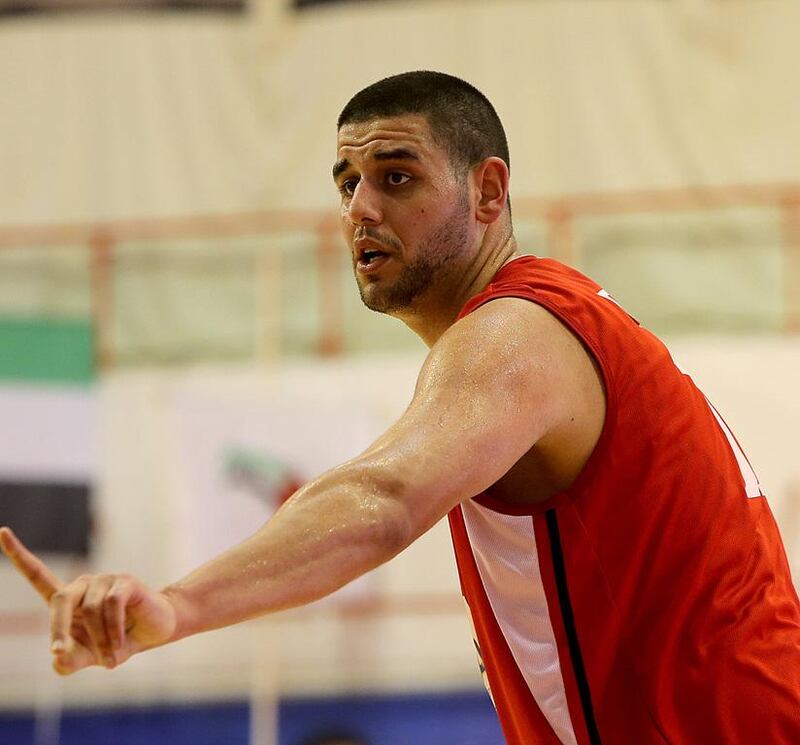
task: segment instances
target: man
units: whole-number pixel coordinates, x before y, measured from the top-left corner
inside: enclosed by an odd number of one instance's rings
[[[470,607],[488,684],[509,744],[740,745],[800,743],[800,609],[776,527],[752,470],[728,428],[659,341],[642,328],[593,281],[554,261],[519,255],[513,235],[508,193],[509,160],[503,127],[490,103],[469,84],[441,73],[419,72],[390,77],[356,94],[340,115],[334,179],[341,194],[341,226],[352,255],[359,290],[366,306],[402,319],[431,349],[405,414],[365,452],[302,487],[253,537],[158,593],[125,574],[83,577],[65,586],[6,529],[1,535],[3,549],[51,606],[53,666],[64,675],[92,664],[119,665],[133,654],[194,634],[318,599],[391,558],[448,513],[463,591]]]

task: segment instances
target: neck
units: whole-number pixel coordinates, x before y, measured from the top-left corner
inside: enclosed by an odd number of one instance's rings
[[[392,314],[407,325],[430,348],[454,322],[466,302],[484,289],[503,265],[520,254],[510,225],[502,225],[502,231],[488,230],[480,248],[468,264],[452,276],[445,278],[416,302],[413,307]]]

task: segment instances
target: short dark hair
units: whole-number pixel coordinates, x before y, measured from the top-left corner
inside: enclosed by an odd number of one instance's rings
[[[348,123],[359,123],[370,119],[408,114],[419,114],[425,117],[430,127],[432,136],[439,146],[446,150],[453,165],[467,169],[489,157],[499,157],[510,167],[510,159],[505,131],[495,109],[485,95],[470,84],[452,75],[430,71],[412,71],[388,77],[370,85],[354,95],[341,112],[337,124],[337,129]]]

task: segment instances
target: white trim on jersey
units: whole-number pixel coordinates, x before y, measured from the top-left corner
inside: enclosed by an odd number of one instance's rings
[[[763,496],[760,484],[756,474],[745,454],[729,427],[711,402],[706,397],[706,401],[716,420],[725,435],[737,461],[744,482],[746,494],[748,498],[754,498]]]
[[[702,394],[708,407],[712,413],[726,438],[735,457],[745,486],[746,496],[751,499],[764,496],[758,477],[732,431],[706,395]],[[671,359],[679,371],[694,382],[691,376],[675,359],[672,353],[668,350]]]
[[[470,544],[489,603],[514,659],[524,678],[532,695],[560,741],[565,745],[578,745],[571,720],[554,631],[551,622],[540,570],[532,517],[501,514],[468,500],[461,507]]]

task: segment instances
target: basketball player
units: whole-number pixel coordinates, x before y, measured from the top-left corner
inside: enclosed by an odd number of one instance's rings
[[[111,668],[140,652],[198,633],[318,599],[397,554],[448,514],[463,591],[470,608],[487,681],[509,745],[797,745],[800,741],[800,608],[777,529],[753,470],[724,421],[657,339],[634,320],[595,282],[556,261],[520,255],[514,238],[509,200],[509,157],[503,128],[491,104],[473,87],[450,76],[420,71],[383,80],[358,93],[341,112],[333,177],[341,195],[341,223],[364,304],[403,320],[431,349],[404,415],[363,453],[304,486],[253,537],[158,592],[133,577],[113,574],[82,577],[65,586],[5,528],[1,547],[51,606],[53,666],[64,675],[96,663]]]

